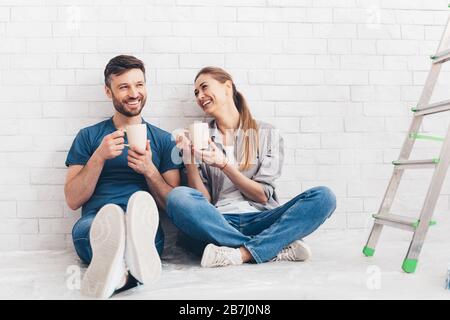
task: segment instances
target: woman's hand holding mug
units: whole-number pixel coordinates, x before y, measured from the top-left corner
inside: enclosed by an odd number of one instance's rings
[[[208,141],[210,148],[209,150],[202,150],[194,149],[194,154],[196,159],[207,164],[208,165],[219,168],[222,170],[228,165],[229,160],[221,149],[217,147],[217,146],[210,138]]]
[[[185,165],[188,164],[195,164],[193,146],[189,138],[186,136],[187,130],[184,130],[184,131],[178,134],[176,140],[176,147],[182,151],[182,158]]]

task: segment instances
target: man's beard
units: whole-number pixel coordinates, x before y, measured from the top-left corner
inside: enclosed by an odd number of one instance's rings
[[[146,97],[142,96],[144,95],[139,95],[139,98],[135,99],[128,99],[123,102],[118,100],[114,95],[113,93],[112,96],[112,100],[114,107],[116,111],[125,116],[129,117],[133,117],[139,115],[144,107],[146,102]],[[125,104],[125,103],[134,101],[136,100],[140,100],[140,108],[138,109],[131,110],[131,111],[126,109]]]

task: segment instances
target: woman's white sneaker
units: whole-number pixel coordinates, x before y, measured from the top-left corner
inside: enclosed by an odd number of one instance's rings
[[[119,206],[112,204],[107,204],[100,209],[93,222],[90,231],[90,240],[93,256],[81,283],[81,291],[83,295],[91,296],[96,298],[105,299],[111,296],[115,290],[121,287],[127,272],[124,261],[125,245],[125,223],[124,212]]]
[[[280,251],[274,259],[274,261],[304,261],[310,258],[312,254],[311,250],[308,245],[301,240],[296,240],[286,247]]]
[[[202,257],[201,262],[201,266],[206,268],[217,267],[221,267],[233,265],[239,265],[243,263],[241,252],[239,248],[221,247],[217,246],[213,244],[208,244],[205,248]]]
[[[148,192],[138,191],[131,196],[128,203],[125,217],[126,221],[127,236],[125,257],[127,265],[131,274],[141,283],[146,284],[155,282],[159,279],[162,270],[160,257],[155,246],[155,239],[158,228],[159,220],[159,215],[157,206],[153,198]]]

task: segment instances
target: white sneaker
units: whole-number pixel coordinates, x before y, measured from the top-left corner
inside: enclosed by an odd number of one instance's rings
[[[239,248],[221,247],[217,246],[213,244],[208,244],[204,250],[201,261],[201,266],[205,268],[216,267],[220,267],[232,265],[238,265],[243,264],[242,256]]]
[[[304,261],[310,258],[312,254],[311,250],[308,245],[301,240],[296,240],[286,247],[280,251],[274,259],[274,261]]]
[[[115,290],[123,286],[124,282],[128,273],[124,262],[125,244],[125,229],[124,212],[119,206],[112,204],[107,204],[100,209],[93,222],[90,231],[90,239],[93,256],[81,282],[81,291],[83,295],[92,296],[98,298],[105,299],[111,296]]]
[[[133,194],[130,198],[127,207],[127,212],[125,216],[126,221],[127,237],[125,255],[126,263],[131,274],[141,283],[146,284],[155,282],[159,279],[162,270],[160,258],[155,245],[155,239],[159,222],[159,215],[157,206],[153,198],[148,192],[138,191]]]

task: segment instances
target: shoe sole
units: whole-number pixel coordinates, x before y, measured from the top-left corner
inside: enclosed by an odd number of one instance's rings
[[[161,261],[155,245],[155,239],[159,222],[159,215],[157,206],[152,196],[146,192],[140,191],[133,194],[129,200],[127,207],[126,220],[127,237],[126,246],[126,262],[131,274],[140,282],[146,284],[156,282],[159,278],[162,272]]]
[[[90,231],[90,241],[93,254],[92,259],[84,276],[81,285],[81,291],[83,295],[104,299],[110,297],[113,293],[115,289],[115,285],[114,281],[117,276],[117,269],[122,263],[125,250],[125,233],[124,212],[119,206],[111,204],[103,206],[97,214],[92,224]]]

